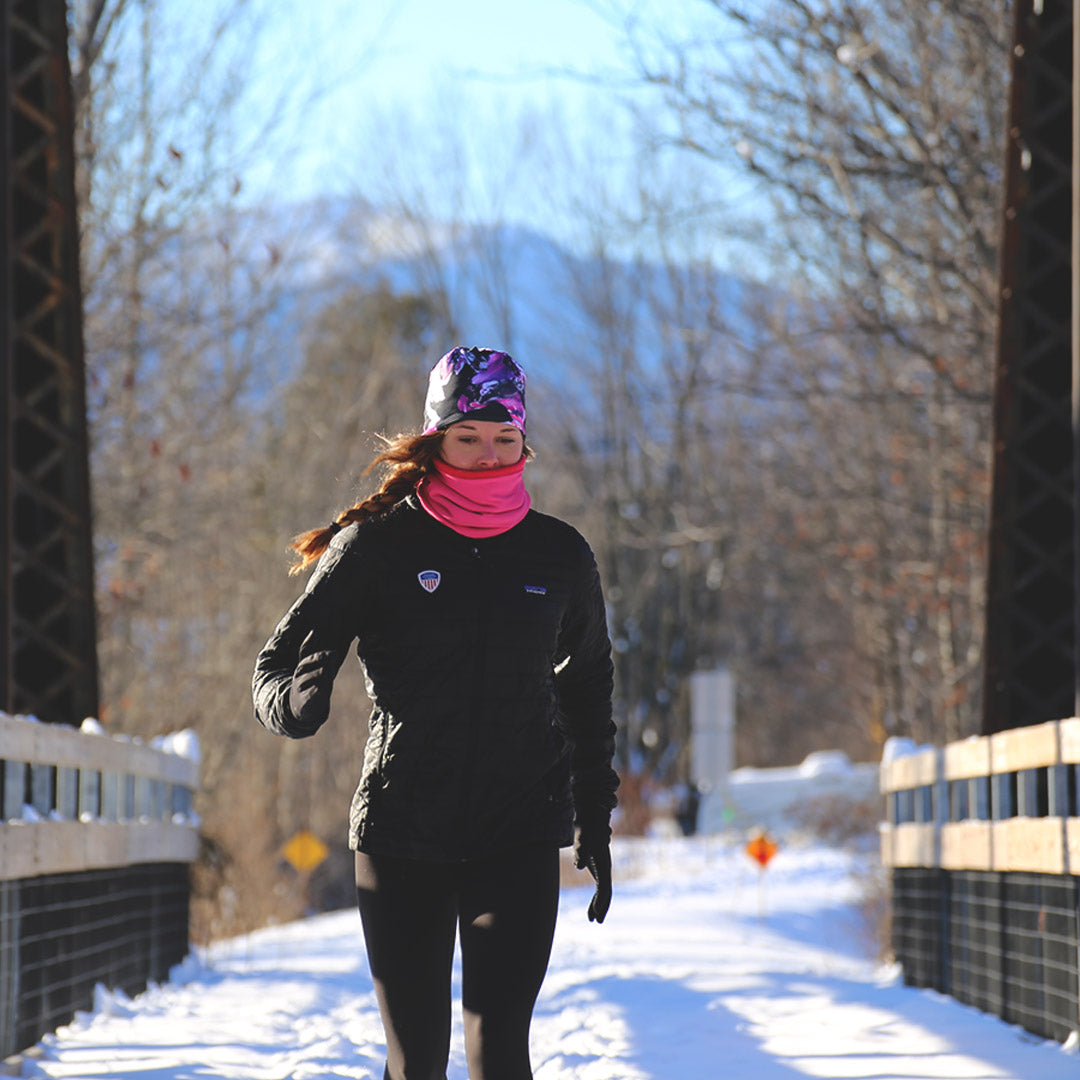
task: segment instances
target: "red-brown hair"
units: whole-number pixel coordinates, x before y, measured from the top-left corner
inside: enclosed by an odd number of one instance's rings
[[[434,471],[434,460],[438,457],[444,432],[438,431],[427,434],[400,434],[393,437],[380,436],[386,445],[364,472],[365,477],[380,465],[388,466],[378,491],[338,514],[334,521],[337,526],[342,527],[388,512],[395,504],[412,492],[423,477]],[[288,547],[297,554],[298,560],[290,569],[290,574],[299,574],[318,559],[327,548],[338,529],[329,526],[308,531],[297,536]]]

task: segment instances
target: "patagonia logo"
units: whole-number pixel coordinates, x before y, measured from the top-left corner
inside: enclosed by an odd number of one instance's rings
[[[546,587],[539,585],[525,585],[524,588],[525,592],[529,594],[542,596],[547,594],[547,590]]]
[[[432,593],[438,588],[441,581],[441,573],[435,570],[424,570],[419,572],[417,576],[420,584],[427,592]]]

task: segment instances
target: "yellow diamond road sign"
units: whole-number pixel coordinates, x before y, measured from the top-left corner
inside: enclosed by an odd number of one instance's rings
[[[327,846],[317,837],[307,830],[300,830],[282,847],[282,854],[296,870],[302,873],[314,870],[325,860],[329,853]]]

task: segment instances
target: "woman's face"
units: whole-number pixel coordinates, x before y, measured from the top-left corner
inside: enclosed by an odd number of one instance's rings
[[[445,432],[440,451],[442,459],[450,466],[465,470],[480,470],[497,468],[516,464],[522,456],[524,443],[523,436],[519,429],[512,425],[498,422],[464,420],[449,426]]]

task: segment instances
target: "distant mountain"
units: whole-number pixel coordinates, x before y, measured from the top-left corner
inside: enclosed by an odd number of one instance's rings
[[[247,335],[251,328],[230,329],[222,312],[226,263],[230,294],[240,311],[265,306],[257,321],[258,353],[268,383],[289,377],[303,353],[305,336],[320,310],[353,290],[388,285],[393,291],[444,295],[460,340],[451,342],[505,348],[521,358],[534,381],[560,383],[580,368],[580,360],[602,349],[633,356],[642,370],[649,371],[673,344],[695,337],[705,341],[720,323],[740,337],[754,333],[748,317],[749,301],[765,295],[761,287],[702,266],[673,268],[656,261],[582,255],[535,231],[514,225],[459,228],[415,222],[377,210],[359,199],[325,198],[306,202],[273,204],[212,214],[177,229],[144,274],[143,285],[158,313],[159,334],[199,319],[218,343],[226,334]],[[99,322],[121,317],[123,290],[105,287],[87,297]],[[246,306],[243,289],[252,290]]]
[[[761,287],[735,277],[700,267],[674,269],[655,261],[606,260],[567,251],[550,238],[532,230],[514,225],[457,229],[436,225],[420,225],[381,213],[361,201],[339,198],[256,210],[244,231],[255,240],[254,258],[269,244],[281,253],[285,277],[281,312],[298,313],[329,302],[346,291],[382,282],[399,292],[438,292],[445,295],[462,343],[504,348],[519,355],[529,367],[555,368],[607,340],[632,341],[641,361],[661,351],[668,336],[694,334],[723,322],[737,335],[753,333],[744,316],[749,300],[764,293]],[[303,328],[280,323],[279,330],[286,339]]]

